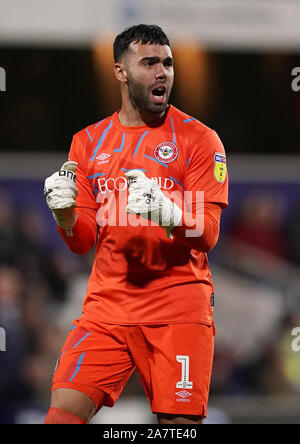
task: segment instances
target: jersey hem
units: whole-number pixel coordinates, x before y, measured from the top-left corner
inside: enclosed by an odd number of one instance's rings
[[[192,320],[184,321],[171,320],[151,321],[142,321],[134,322],[114,321],[110,321],[98,319],[97,320],[84,315],[80,318],[87,320],[87,321],[103,323],[104,324],[125,326],[138,325],[151,325],[172,324],[202,324],[210,326],[214,325],[214,324],[213,320],[196,320],[190,321]]]

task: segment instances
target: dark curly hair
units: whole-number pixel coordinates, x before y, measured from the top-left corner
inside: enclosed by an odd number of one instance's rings
[[[153,44],[167,45],[170,46],[169,39],[160,27],[156,25],[139,24],[127,28],[115,38],[113,46],[114,57],[115,63],[119,62],[122,55],[128,50],[129,46],[132,42],[136,43],[140,41],[143,45],[148,43]]]

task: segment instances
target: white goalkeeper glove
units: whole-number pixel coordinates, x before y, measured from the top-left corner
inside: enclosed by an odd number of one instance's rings
[[[76,185],[76,177],[75,172],[77,165],[77,163],[73,161],[67,161],[62,165],[61,169],[53,174],[45,180],[44,193],[47,205],[52,212],[54,218],[59,226],[63,228],[66,232],[67,236],[72,237],[72,229],[76,223],[77,217],[75,209],[76,204],[75,199],[78,193]]]
[[[167,234],[168,238],[172,238],[171,230],[179,224],[182,218],[182,212],[179,207],[164,195],[156,181],[151,179],[147,178],[143,172],[139,170],[130,170],[124,174],[128,180],[129,193],[128,202],[126,209],[127,213],[133,213],[141,215],[144,218],[155,222],[165,229]]]

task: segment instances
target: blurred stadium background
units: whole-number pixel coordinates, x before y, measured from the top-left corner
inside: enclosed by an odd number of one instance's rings
[[[0,352],[0,423],[41,423],[48,408],[51,378],[57,356],[73,319],[79,316],[94,252],[82,257],[71,254],[59,236],[43,198],[43,181],[65,161],[73,133],[117,110],[120,104],[118,86],[113,76],[112,44],[114,36],[126,26],[138,23],[159,23],[170,37],[175,59],[175,83],[171,103],[218,131],[227,151],[230,179],[230,207],[223,213],[221,237],[217,246],[209,255],[215,286],[216,348],[207,423],[300,423],[300,353],[292,350],[292,329],[300,325],[300,121],[299,116],[300,92],[292,88],[292,69],[300,65],[300,2],[296,0],[256,0],[247,2],[240,0],[139,0],[54,0],[50,2],[34,0],[18,1],[0,0],[0,65],[6,71],[6,91],[0,92],[0,325],[6,332],[6,351]],[[150,410],[138,378],[135,373],[114,408],[105,408],[94,418],[93,423],[154,423],[155,419]]]

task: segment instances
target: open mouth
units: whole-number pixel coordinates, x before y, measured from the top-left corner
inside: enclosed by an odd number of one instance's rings
[[[166,86],[161,86],[152,90],[152,94],[153,98],[156,103],[162,103],[165,101],[166,97],[166,90],[167,90]]]
[[[155,96],[160,97],[164,95],[166,91],[166,88],[164,87],[159,87],[161,88],[157,88],[152,91],[152,94]]]

